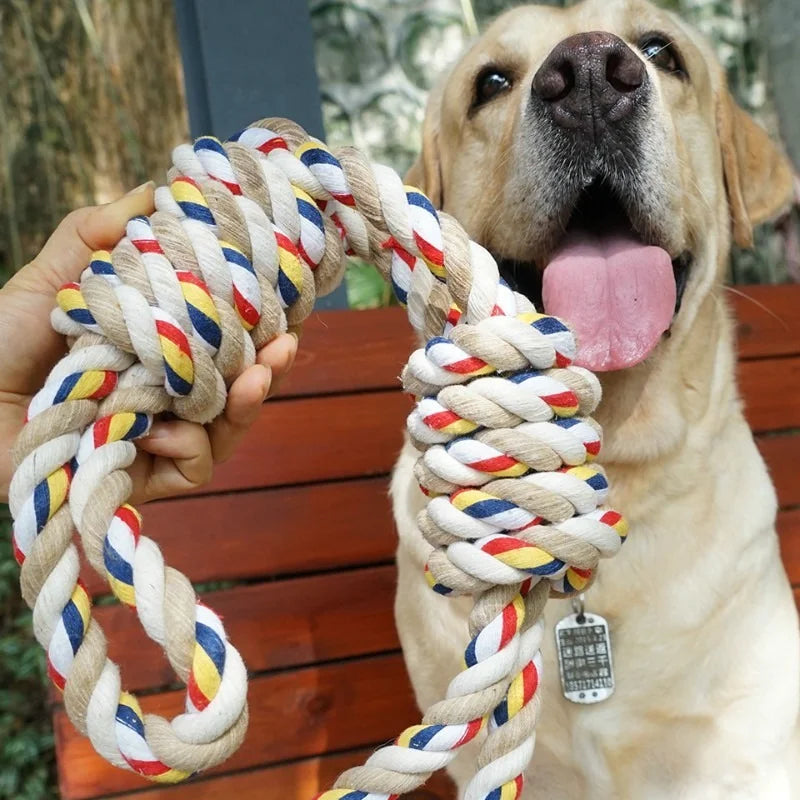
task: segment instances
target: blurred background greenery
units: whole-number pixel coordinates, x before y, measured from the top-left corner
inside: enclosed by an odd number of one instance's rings
[[[162,180],[172,146],[188,138],[188,125],[172,3],[167,0],[0,0],[0,281],[32,257],[61,218],[75,206],[105,202],[150,178]],[[404,171],[417,153],[425,96],[437,73],[455,58],[479,25],[513,4],[510,0],[310,0],[327,136],[332,145],[354,143],[377,159]],[[788,131],[787,146],[797,159],[800,154],[800,118],[795,83],[770,79],[777,74],[796,75],[795,43],[800,32],[798,0],[663,0],[712,37],[739,100],[775,135]],[[18,570],[11,554],[8,516],[0,512],[0,798],[35,800],[58,797],[54,780],[52,735],[45,698],[44,657],[30,633],[30,614],[18,598]],[[732,278],[735,282],[777,282],[800,279],[795,219],[761,228],[755,251],[735,254]],[[354,263],[348,271],[348,298],[354,308],[388,304],[389,292],[369,265]],[[569,5],[568,0],[550,0],[553,5]]]

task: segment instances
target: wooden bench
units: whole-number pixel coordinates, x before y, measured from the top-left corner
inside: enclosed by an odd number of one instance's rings
[[[419,717],[409,686],[393,623],[395,535],[387,495],[387,477],[401,443],[401,431],[412,401],[400,392],[397,378],[410,350],[411,338],[403,310],[319,313],[309,321],[295,368],[279,399],[273,400],[236,456],[218,469],[211,484],[189,497],[150,504],[145,511],[145,530],[162,545],[167,561],[207,588],[205,599],[225,617],[228,633],[241,651],[253,676],[250,691],[251,722],[246,742],[229,762],[188,784],[157,788],[103,762],[72,727],[54,695],[54,716],[60,789],[67,800],[114,796],[130,800],[200,800],[234,797],[238,800],[309,800],[343,769],[357,763]],[[782,509],[778,521],[785,562],[793,584],[800,584],[800,401],[800,286],[751,287],[733,301],[739,322],[740,378],[750,423],[775,479]],[[145,638],[133,613],[117,604],[100,604],[94,613],[111,636],[111,658],[122,660],[125,686],[140,693],[144,708],[171,714],[181,711],[183,694],[161,652]],[[447,779],[439,776],[415,799],[453,798]],[[87,572],[86,579],[94,596],[107,594],[103,581]]]

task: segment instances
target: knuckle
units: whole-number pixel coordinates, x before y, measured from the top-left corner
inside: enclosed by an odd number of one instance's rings
[[[96,210],[98,206],[85,206],[73,210],[68,213],[60,225],[72,228],[76,228],[85,222]]]

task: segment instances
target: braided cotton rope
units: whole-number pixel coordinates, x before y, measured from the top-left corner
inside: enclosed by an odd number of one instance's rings
[[[98,251],[78,282],[62,287],[52,319],[55,329],[71,338],[71,349],[33,399],[15,453],[17,467],[9,493],[23,596],[33,610],[35,635],[48,653],[48,667],[71,719],[106,760],[157,781],[175,782],[224,760],[240,745],[247,726],[246,671],[217,614],[198,600],[187,577],[165,565],[157,544],[142,534],[140,514],[128,504],[135,439],[147,433],[154,415],[167,411],[204,424],[223,411],[227,385],[254,360],[256,350],[310,313],[316,296],[339,285],[348,253],[375,263],[393,287],[427,346],[413,353],[403,374],[404,387],[419,399],[407,422],[411,439],[422,452],[415,471],[421,488],[431,499],[418,524],[432,548],[425,575],[438,593],[475,595],[463,670],[423,719],[359,767],[344,773],[323,800],[385,800],[416,788],[485,729],[486,735],[466,798],[500,800],[520,797],[523,770],[532,756],[541,670],[542,610],[549,593],[569,594],[588,586],[599,558],[615,554],[626,534],[624,519],[603,505],[608,489],[602,470],[591,463],[600,449],[600,429],[589,417],[599,401],[599,385],[591,373],[569,365],[575,349],[571,332],[558,320],[537,313],[528,300],[506,287],[491,256],[417,190],[404,186],[393,170],[372,164],[349,148],[336,156],[288,120],[263,120],[223,144],[209,136],[175,149],[168,186],[157,189],[155,214],[132,219],[113,252]],[[123,690],[119,668],[106,657],[106,642],[81,581],[72,526],[78,530],[85,556],[123,603],[135,608],[147,634],[162,646],[186,690],[186,712],[171,720],[143,713],[135,697]]]

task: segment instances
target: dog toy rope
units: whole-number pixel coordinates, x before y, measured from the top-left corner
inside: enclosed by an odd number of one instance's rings
[[[141,516],[129,503],[135,439],[147,433],[154,415],[165,412],[206,424],[223,410],[227,385],[254,360],[256,350],[310,313],[316,296],[339,285],[349,252],[371,262],[387,277],[427,346],[413,353],[403,374],[404,387],[419,398],[407,424],[411,439],[422,452],[415,474],[430,501],[418,524],[432,548],[425,575],[438,593],[476,595],[464,668],[422,721],[343,776],[323,800],[385,800],[415,788],[488,727],[467,797],[506,800],[520,796],[523,770],[531,758],[541,670],[542,609],[550,591],[563,594],[585,589],[600,558],[616,553],[626,533],[624,519],[602,506],[608,489],[602,471],[589,463],[600,448],[599,428],[589,417],[599,400],[599,385],[590,372],[569,366],[575,342],[563,323],[541,314],[501,281],[493,258],[418,190],[404,186],[392,169],[371,164],[352,148],[334,154],[286,120],[263,120],[223,144],[209,136],[175,149],[168,187],[157,189],[155,213],[132,219],[113,252],[97,251],[78,282],[61,288],[51,322],[72,344],[29,406],[28,420],[17,443],[10,500],[23,597],[32,608],[35,636],[48,653],[48,673],[62,692],[68,716],[106,760],[160,782],[176,782],[224,760],[240,745],[247,727],[246,670],[218,615],[198,600],[187,577],[165,565],[157,544],[141,533]],[[107,657],[105,635],[91,616],[90,597],[80,580],[74,525],[87,559],[123,603],[135,608],[146,633],[163,647],[177,675],[186,685],[186,712],[171,720],[143,712],[134,696],[122,690],[120,671]]]

